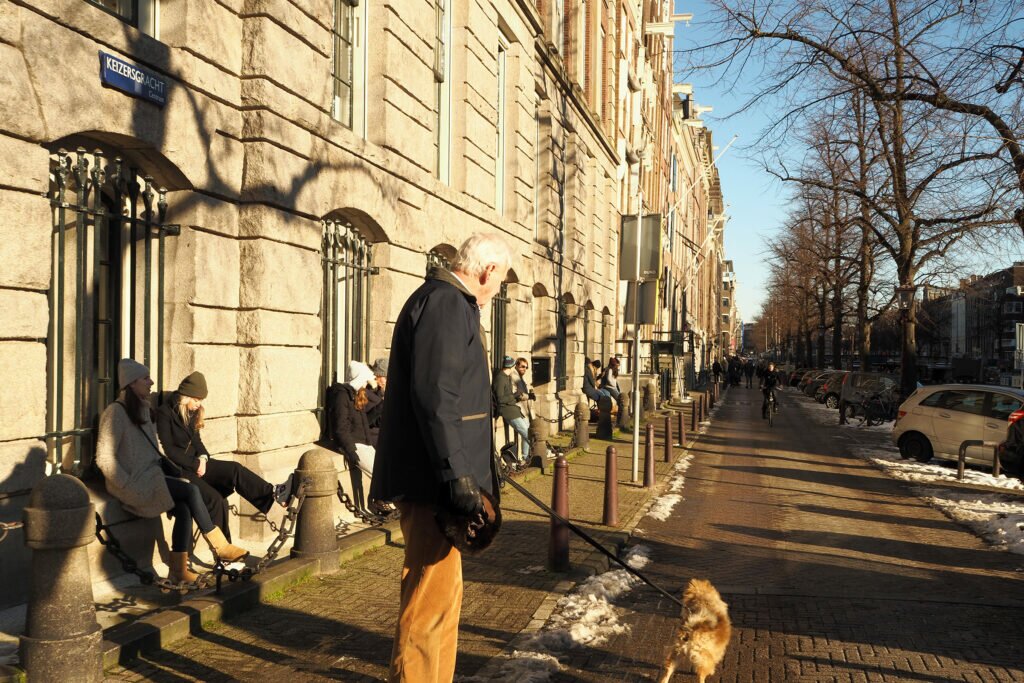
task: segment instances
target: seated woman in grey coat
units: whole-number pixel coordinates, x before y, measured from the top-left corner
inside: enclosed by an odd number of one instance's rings
[[[153,383],[145,366],[130,359],[122,359],[118,364],[119,397],[105,409],[100,419],[96,457],[96,464],[104,476],[107,490],[127,511],[140,517],[153,518],[173,510],[174,522],[172,531],[169,580],[177,582],[198,580],[198,575],[190,571],[187,564],[192,538],[192,524],[194,520],[216,556],[223,562],[237,561],[247,555],[247,551],[229,543],[220,529],[213,524],[197,487],[181,477],[181,470],[160,451],[149,398]]]

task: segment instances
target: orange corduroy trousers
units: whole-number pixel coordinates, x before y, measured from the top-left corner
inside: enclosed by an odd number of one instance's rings
[[[454,677],[463,586],[461,554],[438,529],[432,506],[414,503],[397,503],[405,545],[405,553],[401,581],[401,594],[399,612],[392,652],[389,679],[392,683],[451,683]]]

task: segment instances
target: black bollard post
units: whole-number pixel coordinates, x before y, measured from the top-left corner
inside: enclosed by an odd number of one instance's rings
[[[606,450],[606,465],[604,499],[603,519],[602,524],[609,526],[618,526],[617,467],[617,449],[613,446],[608,446]]]
[[[685,415],[683,410],[681,410],[677,413],[678,417],[678,428],[679,436],[678,445],[682,447],[686,447],[686,438]]]
[[[632,423],[630,414],[631,406],[631,392],[623,392],[621,395],[621,404],[618,419],[618,426],[620,430],[629,431]]]
[[[577,404],[574,413],[574,440],[577,447],[584,448],[589,444],[589,415],[590,411],[587,403],[582,398]]]
[[[649,421],[646,425],[644,466],[643,487],[648,489],[654,485],[654,452],[655,448],[654,437],[654,423]]]
[[[530,423],[528,434],[530,443],[531,461],[531,465],[539,468],[544,474],[548,452],[547,440],[548,434],[547,424],[542,418],[536,417]]]
[[[672,456],[673,439],[671,419],[671,414],[666,414],[664,418],[664,427],[665,431],[664,442],[664,462],[671,462]]]
[[[611,396],[602,396],[598,402],[599,417],[595,437],[602,440],[611,440],[613,437],[613,431],[611,415],[613,403]]]
[[[691,402],[691,432],[695,434],[698,432],[699,421],[699,397]]]
[[[333,516],[333,499],[337,494],[338,480],[332,457],[328,451],[320,449],[311,449],[302,455],[294,474],[296,484],[308,478],[305,498],[297,520],[295,540],[291,555],[295,557],[303,557],[320,559],[320,573],[330,573],[338,570],[338,545]]]
[[[551,522],[548,561],[550,571],[564,572],[570,570],[569,559],[569,529],[564,523],[552,517]],[[556,513],[568,520],[568,464],[564,455],[559,455],[556,459],[553,478],[552,501],[551,507]]]
[[[20,661],[31,681],[83,681],[89,683],[103,681],[102,652],[102,631],[96,619],[89,565],[87,547],[95,538],[95,508],[84,485],[77,479],[68,475],[59,474],[46,478],[33,489],[28,506],[23,511],[25,544],[32,550],[29,596],[25,632],[19,643]]]

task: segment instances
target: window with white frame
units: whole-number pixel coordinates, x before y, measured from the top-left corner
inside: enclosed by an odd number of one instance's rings
[[[553,41],[559,54],[564,55],[564,29],[565,11],[564,0],[554,0],[554,9],[555,15],[552,28],[554,32]]]
[[[334,0],[334,19],[332,28],[333,48],[332,76],[333,82],[332,116],[347,128],[361,133],[365,131],[363,99],[365,95],[365,41],[363,33],[365,29],[365,2],[361,5],[359,0]]]
[[[497,55],[497,99],[496,104],[497,114],[495,163],[495,209],[499,214],[503,214],[505,209],[505,177],[506,155],[506,67],[508,44],[504,39],[499,39]]]
[[[85,0],[90,4],[104,10],[144,33],[155,38],[158,37],[158,6],[159,0]]]
[[[448,183],[450,179],[451,100],[450,55],[449,47],[451,35],[451,13],[447,10],[451,0],[435,0],[435,14],[434,73],[437,117],[436,158],[436,175],[443,182]]]

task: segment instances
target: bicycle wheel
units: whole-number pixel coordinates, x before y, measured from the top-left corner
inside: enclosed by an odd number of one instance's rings
[[[775,406],[774,401],[770,401],[768,407],[768,421],[769,427],[773,427],[773,422],[775,411]]]

